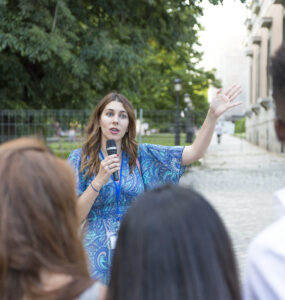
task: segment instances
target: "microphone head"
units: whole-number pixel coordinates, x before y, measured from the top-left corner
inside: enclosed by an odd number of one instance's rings
[[[117,154],[117,149],[115,141],[112,139],[108,140],[107,139],[106,146],[106,150],[108,154],[108,155]]]
[[[106,141],[106,148],[112,147],[116,147],[116,145],[115,140],[111,139],[110,139]]]

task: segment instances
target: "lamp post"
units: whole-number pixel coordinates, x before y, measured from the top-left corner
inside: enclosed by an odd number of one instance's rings
[[[184,96],[184,100],[187,105],[187,109],[186,124],[186,143],[192,143],[193,137],[193,130],[191,126],[191,119],[190,112],[193,107],[192,101],[188,93],[185,93]]]
[[[181,91],[182,87],[182,81],[179,79],[175,79],[174,82],[174,89],[176,93],[176,114],[175,131],[175,145],[180,145],[180,117],[179,100],[179,92]]]

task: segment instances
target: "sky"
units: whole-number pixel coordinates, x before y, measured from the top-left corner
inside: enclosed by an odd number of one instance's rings
[[[203,0],[204,14],[200,21],[205,30],[200,33],[200,37],[201,49],[204,54],[201,66],[207,70],[216,69],[216,77],[221,80],[222,85],[225,90],[233,84],[240,84],[243,91],[239,98],[244,104],[232,110],[228,114],[242,114],[245,109],[245,105],[247,97],[247,62],[245,54],[245,47],[244,43],[247,32],[245,22],[248,12],[245,4],[241,3],[240,0],[224,0],[224,5],[213,5],[208,2],[208,0]],[[212,98],[216,93],[216,89],[211,87],[208,92],[208,101],[210,102]]]
[[[202,45],[202,50],[204,53],[204,58],[202,64],[206,69],[211,69],[216,66],[217,61],[215,58],[221,51],[225,46],[228,41],[228,37],[238,36],[241,41],[246,34],[246,28],[244,24],[246,17],[246,5],[241,3],[239,0],[224,0],[224,5],[213,5],[208,2],[208,0],[204,0],[203,4],[204,10],[204,15],[201,19],[201,22],[206,31],[200,33],[200,41]]]

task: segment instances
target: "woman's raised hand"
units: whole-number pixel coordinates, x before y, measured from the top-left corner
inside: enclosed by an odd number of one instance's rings
[[[120,160],[118,155],[116,154],[112,155],[106,156],[104,160],[102,160],[100,166],[99,171],[95,178],[97,184],[98,183],[101,187],[106,183],[107,183],[111,175],[116,171],[120,171]]]
[[[226,111],[232,108],[241,104],[243,103],[241,102],[233,102],[241,93],[241,86],[239,85],[233,85],[233,86],[229,88],[224,92],[226,93],[222,93],[222,89],[219,89],[216,95],[212,100],[211,105],[210,103],[210,108],[213,112],[216,118],[220,116]]]

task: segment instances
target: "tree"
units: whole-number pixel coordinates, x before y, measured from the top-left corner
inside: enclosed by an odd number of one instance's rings
[[[183,87],[191,96],[196,106],[205,106],[205,97],[201,97],[201,90],[207,89],[210,84],[219,85],[214,76],[214,71],[206,71],[198,67],[202,54],[197,51],[198,39],[197,35],[201,28],[197,19],[202,15],[201,0],[184,1],[170,0],[144,0],[135,2],[130,0],[89,0],[84,1],[58,0],[2,0],[0,11],[0,72],[1,76],[0,87],[0,108],[91,108],[103,95],[112,90],[116,90],[126,95],[135,105],[154,109],[173,108],[173,79],[179,76],[183,81]],[[222,0],[208,0],[214,4],[222,3]]]

